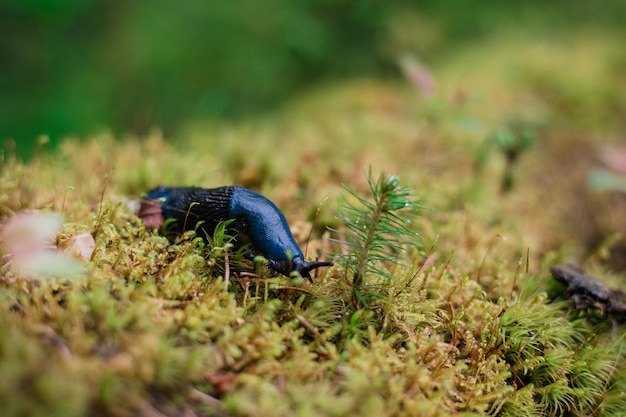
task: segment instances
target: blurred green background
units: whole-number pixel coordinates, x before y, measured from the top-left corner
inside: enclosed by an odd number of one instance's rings
[[[438,1],[330,0],[242,0],[235,2],[208,0],[159,1],[131,0],[0,0],[0,139],[6,148],[14,148],[20,157],[28,157],[40,135],[46,135],[53,147],[64,135],[82,137],[108,129],[119,137],[128,133],[141,135],[154,127],[162,128],[167,137],[175,139],[185,124],[193,120],[253,117],[284,104],[289,97],[323,84],[358,77],[400,77],[396,58],[409,51],[435,64],[470,42],[496,36],[503,31],[517,30],[549,35],[556,30],[575,30],[592,27],[624,34],[626,25],[626,0],[587,1],[581,0],[506,2],[491,0],[476,2],[465,0]]]

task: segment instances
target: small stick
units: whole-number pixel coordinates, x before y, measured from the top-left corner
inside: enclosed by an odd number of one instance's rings
[[[194,388],[190,388],[189,393],[190,397],[199,401],[205,404],[220,410],[224,408],[223,402],[212,396],[208,394],[202,392]]]
[[[296,317],[298,320],[303,326],[317,337],[321,337],[321,335],[317,329],[305,318],[301,315],[299,313]]]
[[[230,275],[229,260],[228,251],[225,251],[225,270],[224,275],[225,281],[224,292],[227,292],[228,290],[230,279]]]

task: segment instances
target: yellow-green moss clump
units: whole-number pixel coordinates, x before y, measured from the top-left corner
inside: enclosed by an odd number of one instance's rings
[[[0,408],[2,416],[212,416],[397,416],[621,416],[626,406],[622,325],[594,312],[576,313],[548,272],[551,265],[571,259],[586,263],[596,275],[620,286],[618,265],[620,223],[607,215],[624,204],[623,194],[590,192],[585,183],[597,145],[610,142],[594,121],[575,119],[576,135],[563,122],[583,108],[604,118],[603,129],[624,134],[618,110],[626,108],[623,80],[611,65],[619,48],[605,39],[598,50],[590,39],[578,43],[609,63],[588,68],[574,65],[579,57],[561,51],[566,69],[548,65],[551,45],[492,48],[517,76],[511,78],[478,63],[480,54],[471,50],[459,62],[468,62],[461,79],[450,69],[433,69],[440,79],[440,95],[430,99],[415,97],[405,86],[366,81],[322,90],[265,119],[233,125],[190,125],[187,137],[173,144],[158,134],[117,141],[105,134],[81,142],[68,139],[57,151],[42,150],[26,165],[5,154],[0,165],[0,216],[5,225],[18,213],[56,213],[64,218],[49,240],[16,250],[24,235],[4,234],[0,282]],[[211,186],[234,184],[255,188],[283,209],[298,241],[310,256],[336,261],[310,282],[272,275],[267,268],[239,258],[222,234],[205,243],[190,233],[172,242],[145,228],[130,207],[146,191],[157,184]],[[514,139],[495,147],[488,138],[505,132],[512,137],[530,131],[534,140],[516,148]],[[85,252],[78,251],[73,236],[92,236]],[[44,273],[19,268],[44,260]],[[43,228],[37,219],[23,230]],[[578,90],[570,91],[569,84],[585,80]],[[367,166],[372,169],[369,183],[363,171]],[[586,78],[586,70],[603,77]],[[514,57],[531,56],[526,63]]]

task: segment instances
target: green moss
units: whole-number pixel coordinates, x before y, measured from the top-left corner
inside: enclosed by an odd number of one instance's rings
[[[90,233],[96,246],[81,275],[64,278],[27,277],[16,270],[10,241],[3,241],[0,281],[0,405],[3,415],[133,415],[159,412],[166,415],[297,415],[544,416],[620,416],[626,406],[622,324],[613,327],[608,317],[574,312],[547,272],[550,265],[588,255],[596,274],[619,286],[619,273],[608,273],[611,251],[598,242],[615,235],[610,223],[599,221],[593,209],[617,203],[611,196],[582,193],[585,174],[563,168],[589,166],[597,126],[582,119],[576,122],[586,135],[571,136],[560,127],[579,101],[618,125],[616,101],[603,99],[604,82],[597,85],[572,65],[572,81],[582,76],[593,100],[575,92],[542,116],[536,141],[515,164],[516,180],[504,195],[500,190],[504,160],[488,157],[477,171],[472,156],[492,129],[506,128],[519,85],[488,66],[478,75],[471,65],[464,75],[484,99],[459,104],[444,94],[428,103],[398,87],[371,80],[327,89],[304,97],[271,118],[232,125],[195,126],[184,144],[170,145],[156,133],[147,138],[117,142],[105,134],[83,142],[66,141],[56,153],[38,155],[27,166],[6,155],[0,168],[0,216],[5,223],[13,213],[32,210],[63,213],[65,222],[53,246],[79,233]],[[263,192],[285,212],[295,236],[310,258],[333,258],[336,263],[309,282],[277,276],[235,254],[223,229],[205,243],[192,233],[170,240],[146,229],[127,203],[158,183],[207,186],[241,183]],[[548,73],[547,83],[559,79],[559,72],[538,51],[529,66]],[[409,218],[403,209],[414,191],[431,208]],[[352,208],[342,215],[341,182],[350,187]],[[374,217],[358,215],[384,212],[391,217],[376,230]],[[441,71],[442,86],[452,85],[457,79],[452,71]],[[393,176],[365,178],[364,165]],[[509,53],[497,50],[503,60],[525,65]],[[477,121],[478,131],[468,130],[467,120]],[[478,60],[476,49],[464,58]]]

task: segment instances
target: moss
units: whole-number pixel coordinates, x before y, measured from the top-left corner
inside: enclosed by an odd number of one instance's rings
[[[621,415],[626,406],[622,324],[614,327],[604,316],[574,313],[548,274],[548,267],[572,257],[588,258],[595,273],[619,285],[619,274],[609,271],[607,249],[588,242],[609,241],[617,230],[595,229],[594,206],[610,210],[610,195],[581,195],[585,174],[571,168],[591,166],[597,124],[576,120],[585,134],[573,136],[562,128],[562,121],[578,111],[572,108],[578,102],[610,119],[615,100],[597,102],[606,92],[605,84],[585,78],[584,90],[596,98],[574,91],[545,114],[534,142],[515,163],[515,179],[506,193],[499,192],[506,161],[489,154],[478,171],[473,157],[493,129],[506,128],[523,77],[513,82],[486,64],[484,73],[467,70],[466,80],[485,99],[460,103],[443,94],[429,101],[414,97],[400,86],[371,81],[332,87],[302,98],[271,118],[228,125],[195,126],[182,144],[168,143],[158,134],[118,142],[106,134],[81,142],[67,140],[56,152],[42,153],[26,165],[6,155],[0,168],[0,216],[4,222],[16,211],[61,212],[65,222],[53,246],[79,233],[91,233],[96,245],[82,275],[68,279],[23,276],[11,266],[10,242],[4,242],[0,287],[0,407],[6,415],[129,415],[161,413],[167,415],[377,415],[464,416]],[[273,275],[268,269],[239,258],[221,231],[206,243],[191,233],[171,241],[145,229],[127,203],[158,183],[207,186],[241,183],[263,192],[284,211],[300,244],[311,258],[335,257],[336,265],[315,277],[313,283]],[[376,250],[352,257],[346,233],[367,231],[371,220],[357,224],[355,218],[341,215],[341,182],[348,184],[356,200],[372,203],[372,184],[363,175],[363,166],[372,166],[372,171],[396,174],[402,190],[413,190],[433,210],[422,210],[408,223],[387,223],[374,240]],[[540,68],[551,85],[560,73],[537,52],[528,71]],[[569,78],[550,90],[531,77],[531,87],[557,95],[570,84]],[[441,70],[442,84],[449,87],[457,81],[452,70]],[[502,59],[525,65],[505,51],[497,50]],[[571,81],[585,76],[572,65]],[[353,295],[366,289],[366,303]],[[404,222],[403,210],[388,210]],[[476,60],[479,52],[472,50],[464,59]]]

